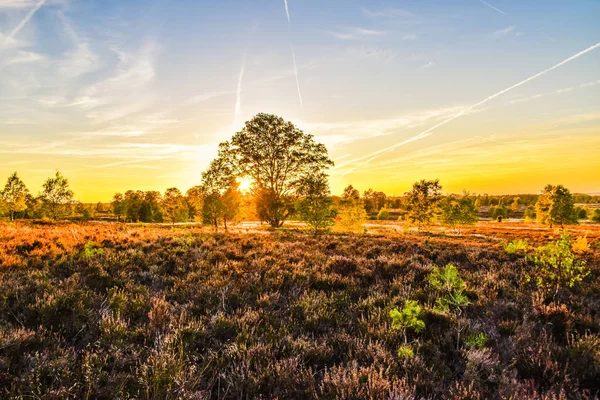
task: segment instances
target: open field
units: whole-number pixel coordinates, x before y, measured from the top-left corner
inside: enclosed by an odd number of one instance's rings
[[[544,299],[534,283],[525,278],[535,267],[526,254],[506,254],[503,244],[514,238],[526,238],[532,249],[557,238],[560,232],[535,225],[480,223],[457,236],[434,229],[430,233],[404,232],[401,224],[391,222],[368,226],[370,235],[329,234],[315,238],[295,229],[268,231],[255,226],[235,229],[227,234],[215,234],[199,226],[88,224],[0,224],[0,398],[186,398],[190,399],[287,398],[403,399],[422,398],[590,398],[598,395],[600,388],[600,226],[582,225],[568,228],[576,238],[587,234],[590,249],[577,256],[586,262],[591,274],[573,288],[561,288],[554,300]],[[434,309],[436,294],[427,280],[432,270],[453,263],[465,282],[469,304],[458,313],[444,313]],[[422,305],[423,332],[407,331],[407,340],[414,352],[413,358],[399,358],[398,348],[406,342],[401,331],[392,328],[389,311],[411,298]]]

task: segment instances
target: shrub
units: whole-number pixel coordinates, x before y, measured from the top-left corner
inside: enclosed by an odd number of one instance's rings
[[[404,345],[399,347],[397,354],[399,358],[404,360],[406,359],[410,359],[414,358],[414,352],[410,346],[408,345]]]
[[[388,220],[389,218],[389,212],[386,208],[382,208],[379,212],[377,216],[377,219],[380,220]]]
[[[405,343],[407,343],[406,329],[412,329],[417,333],[422,331],[425,327],[425,323],[420,319],[421,309],[417,301],[411,300],[406,300],[404,307],[401,312],[396,308],[392,309],[389,314],[392,320],[392,328],[401,330],[403,334]]]
[[[559,240],[540,247],[536,250],[536,254],[532,259],[536,268],[535,275],[537,286],[548,294],[552,294],[552,298],[555,299],[558,292],[562,288],[567,287],[571,288],[590,274],[585,261],[576,259],[571,247],[571,236],[566,232],[561,235]]]
[[[522,239],[515,239],[506,244],[505,248],[505,252],[508,254],[515,254],[521,252],[527,252],[528,248],[528,242]]]
[[[478,332],[480,333],[469,335],[468,334],[465,338],[465,345],[470,348],[480,348],[484,347],[487,343],[487,336],[482,332]]]

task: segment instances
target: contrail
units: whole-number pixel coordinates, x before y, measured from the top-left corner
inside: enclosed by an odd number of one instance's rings
[[[284,0],[285,9],[287,17],[288,23],[288,24],[291,23],[289,11],[288,4],[287,0]]]
[[[492,5],[487,2],[483,0],[478,0],[482,3],[488,6],[498,12],[504,15],[508,15],[505,12]]]
[[[368,159],[362,163],[357,165],[347,172],[340,176],[344,176],[369,163],[378,158],[380,154],[387,152],[411,142],[422,139],[432,134],[430,132],[439,127],[460,117],[477,107],[486,103],[493,99],[544,75],[549,72],[564,65],[577,58],[599,47],[600,47],[600,42],[597,43],[562,61],[532,76],[494,94],[489,96],[482,100],[464,109],[458,113],[424,131],[419,134],[387,148],[380,150],[356,159],[357,160]]]
[[[0,49],[3,49],[7,42],[13,39],[29,21],[37,11],[41,7],[42,7],[46,0],[40,0],[30,11],[21,21],[4,39],[4,40],[0,46]]]
[[[295,76],[296,80],[297,90],[299,98],[300,103],[302,108],[303,108],[303,102],[300,87],[296,62],[295,53],[292,47],[292,52],[294,68]]]
[[[292,49],[292,54],[295,77],[298,95],[301,106],[303,109],[303,103],[300,86],[297,67],[296,61],[295,52],[292,45],[291,51]],[[287,0],[284,0],[285,9],[288,22],[288,28],[292,27],[291,26],[291,22]]]
[[[245,66],[246,56],[244,55],[240,72],[238,80],[236,100],[234,118],[234,124],[238,121],[239,113],[240,115],[241,105],[241,97],[242,87],[243,77],[245,69]]]

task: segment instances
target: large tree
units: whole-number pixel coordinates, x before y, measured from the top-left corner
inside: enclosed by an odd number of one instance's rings
[[[562,185],[553,186],[549,184],[543,190],[536,204],[536,218],[538,223],[549,224],[551,228],[555,224],[564,225],[578,222],[578,218],[575,212],[573,196],[569,190]]]
[[[419,182],[415,182],[411,191],[405,193],[406,199],[406,205],[408,212],[407,216],[410,221],[417,224],[419,229],[420,229],[422,225],[430,222],[436,213],[438,204],[441,198],[441,186],[438,179],[434,180],[420,180]]]
[[[4,188],[0,194],[0,198],[5,204],[11,220],[14,220],[15,213],[23,211],[27,209],[27,197],[29,192],[24,183],[18,176],[17,172],[14,172],[8,179]]]
[[[43,190],[41,196],[43,203],[51,218],[55,220],[66,216],[70,213],[74,195],[72,191],[70,190],[68,181],[58,170],[53,178],[48,178],[43,185]]]
[[[297,183],[299,178],[308,174],[321,172],[334,164],[328,157],[326,147],[314,141],[313,136],[305,133],[290,122],[285,121],[280,117],[270,114],[260,113],[246,123],[243,129],[235,134],[230,141],[221,143],[219,147],[219,158],[231,171],[234,175],[240,178],[251,178],[254,183],[255,193],[260,194],[258,198],[264,202],[258,206],[265,209],[261,214],[263,219],[274,227],[280,227],[291,212],[289,205],[293,200],[293,196],[297,195]]]

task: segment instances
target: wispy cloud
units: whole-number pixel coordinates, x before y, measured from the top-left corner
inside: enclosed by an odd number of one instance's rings
[[[400,18],[411,17],[414,15],[410,12],[402,9],[396,8],[386,8],[388,9],[377,10],[363,9],[363,14],[368,17],[375,18],[375,17],[392,18]]]
[[[399,143],[371,153],[361,157],[354,161],[366,160],[354,166],[349,170],[342,175],[346,175],[378,158],[382,154],[388,152],[412,142],[423,139],[431,135],[432,131],[470,112],[476,108],[498,97],[523,85],[544,75],[594,50],[600,46],[599,42],[552,66],[517,83],[509,87],[489,96],[482,100],[464,109],[452,116],[438,123],[424,131]]]
[[[592,87],[600,84],[600,80],[596,80],[573,86],[561,88],[551,92],[539,93],[530,96],[522,97],[510,100],[505,104],[517,104],[534,100],[546,97],[553,94],[558,94],[571,92],[578,89],[582,89]]]
[[[13,29],[8,35],[4,37],[2,42],[0,42],[0,50],[2,50],[6,44],[11,42],[16,35],[20,32],[33,16],[44,4],[47,0],[41,0],[35,4],[35,5],[17,25]],[[5,2],[5,4],[14,3],[14,1],[10,2]]]
[[[289,11],[288,2],[287,0],[284,0],[285,9],[288,22],[288,24],[291,23],[290,15]]]
[[[498,8],[487,2],[483,0],[478,0],[482,3],[501,14],[506,15],[507,15],[506,13]]]
[[[300,104],[302,108],[304,108],[303,103],[299,80],[298,73],[298,69],[297,69],[295,53],[293,47],[292,49],[292,54],[294,70],[298,95]]]
[[[234,112],[234,126],[238,122],[241,109],[241,104],[242,86],[246,60],[246,55],[244,55],[238,79],[236,95],[236,100]]]
[[[516,27],[513,25],[512,25],[505,28],[492,32],[492,35],[495,37],[500,37],[505,36],[515,31]]]
[[[368,29],[360,27],[354,27],[350,28],[347,28],[341,31],[325,31],[334,37],[338,39],[345,40],[362,40],[371,37],[384,35],[388,32],[383,31]]]
[[[425,69],[429,69],[435,66],[436,63],[434,61],[430,61],[423,65],[424,70]]]
[[[374,59],[383,63],[387,63],[392,61],[398,57],[399,51],[395,49],[383,47],[375,46],[370,46],[362,45],[358,46],[348,47],[345,51],[346,56],[363,58],[366,59],[370,58]]]

